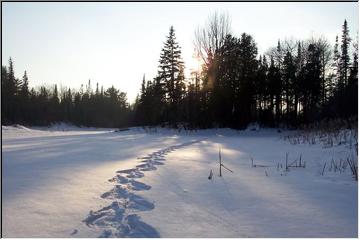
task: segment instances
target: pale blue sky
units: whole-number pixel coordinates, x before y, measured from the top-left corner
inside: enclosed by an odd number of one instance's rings
[[[328,2],[318,3],[157,3],[29,3],[4,2],[3,7],[2,25],[3,29],[2,35],[3,45],[2,60],[5,65],[10,56],[14,59],[16,75],[20,78],[26,69],[32,86],[56,84],[78,88],[91,78],[94,89],[96,81],[108,88],[112,85],[128,93],[129,100],[133,101],[140,88],[144,72],[147,79],[152,79],[156,73],[161,48],[171,25],[175,28],[177,39],[182,49],[186,68],[195,64],[192,58],[194,32],[197,26],[204,24],[209,15],[215,11],[228,12],[232,20],[232,33],[238,36],[245,31],[253,36],[261,53],[276,45],[278,39],[290,38],[305,39],[313,35],[324,35],[333,45],[336,34],[341,34],[341,26],[345,18],[348,20],[351,36],[355,37],[358,30],[358,3],[332,3]]]

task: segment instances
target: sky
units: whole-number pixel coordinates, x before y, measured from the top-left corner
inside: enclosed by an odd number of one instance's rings
[[[188,2],[166,3],[137,3],[123,2],[91,3],[57,2],[51,3],[35,2],[31,3],[17,2],[2,2],[2,65],[6,65],[10,56],[14,60],[15,75],[20,78],[26,69],[31,87],[43,85],[50,86],[55,84],[78,89],[90,79],[94,90],[97,82],[107,88],[113,86],[127,93],[129,101],[133,102],[140,89],[143,75],[149,80],[156,76],[160,52],[171,25],[174,27],[177,40],[182,49],[182,55],[187,73],[198,65],[194,56],[194,30],[205,24],[209,16],[216,11],[227,13],[231,19],[231,27],[233,35],[238,36],[245,32],[253,36],[261,54],[271,47],[276,46],[278,39],[306,39],[312,36],[325,36],[333,46],[336,35],[341,35],[341,26],[347,18],[351,37],[357,37],[358,27],[358,3],[352,2],[334,3],[330,2],[266,3],[262,2],[254,3],[245,2],[231,3],[192,3]]]

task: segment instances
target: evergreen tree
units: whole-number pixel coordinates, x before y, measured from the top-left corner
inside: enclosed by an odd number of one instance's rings
[[[306,121],[312,121],[316,119],[318,111],[317,107],[319,107],[320,100],[321,84],[321,64],[320,53],[319,49],[315,44],[311,43],[308,47],[307,59],[306,61],[305,68],[304,91],[303,106],[304,112],[304,116]]]
[[[169,30],[169,34],[160,55],[158,76],[155,80],[155,90],[156,98],[162,106],[164,101],[166,104],[166,113],[165,120],[174,122],[178,119],[179,113],[179,105],[181,100],[184,93],[184,80],[183,63],[181,59],[181,50],[179,44],[176,42],[175,31],[172,25]]]
[[[9,117],[10,106],[9,102],[11,97],[11,93],[9,87],[10,87],[9,76],[7,69],[5,66],[2,66],[1,71],[1,104],[2,110],[1,119],[3,124],[8,124],[10,120]]]
[[[357,84],[358,76],[358,43],[356,42],[352,45],[354,45],[353,59],[350,73],[349,80],[349,84],[352,85]]]
[[[292,55],[288,50],[284,58],[283,65],[283,71],[284,87],[284,91],[286,106],[286,119],[288,123],[292,120],[290,114],[293,110],[294,106],[293,101],[293,99],[296,81],[295,77],[296,71],[296,66]]]
[[[279,70],[275,65],[274,59],[273,56],[270,56],[270,64],[267,76],[267,84],[268,88],[269,100],[270,104],[269,109],[273,116],[275,112],[275,117],[270,120],[269,119],[269,124],[273,126],[275,123],[275,118],[279,120],[279,108],[276,100],[279,100],[279,97],[281,93],[279,89],[281,90],[281,83],[279,75],[280,75]]]
[[[266,78],[268,69],[266,56],[265,55],[261,56],[260,54],[259,58],[258,63],[257,77],[255,83],[255,87],[256,95],[255,100],[256,98],[256,108],[258,112],[257,117],[258,120],[262,120],[264,117],[266,105],[266,97],[267,91]]]
[[[282,60],[282,49],[281,45],[280,40],[279,40],[277,45],[275,57],[276,63],[276,69],[273,81],[274,81],[275,99],[275,101],[276,121],[279,122],[281,121],[282,105],[282,100],[283,84],[281,72]]]
[[[19,105],[21,116],[21,120],[23,121],[27,121],[29,113],[29,96],[28,79],[27,72],[25,71],[23,76],[22,78],[19,95]]]
[[[5,116],[7,116],[7,122],[12,123],[16,123],[19,119],[19,113],[20,113],[18,101],[19,99],[17,95],[18,95],[19,89],[19,80],[15,78],[15,74],[14,69],[13,62],[11,58],[9,58],[9,64],[7,73],[7,77],[4,80],[4,95],[5,105]]]
[[[340,78],[340,71],[341,73],[340,66],[340,58],[339,47],[338,36],[336,36],[336,38],[333,53],[333,60],[332,67],[333,75],[332,75],[334,80],[332,81],[335,82],[336,80],[336,83],[333,83],[331,87],[333,90],[336,86],[340,86],[340,82],[338,82]]]
[[[347,103],[345,107],[346,108],[348,112],[347,114],[348,116],[352,116],[356,115],[357,117],[358,101],[358,45],[357,41],[353,44],[354,46],[353,59],[349,77],[348,85],[346,95],[347,99]]]
[[[140,97],[140,101],[143,101],[145,97],[146,91],[146,85],[145,87],[146,82],[145,78],[145,74],[144,73],[141,87]]]
[[[305,58],[302,45],[300,41],[298,43],[296,61],[295,59],[296,69],[296,75],[294,87],[294,116],[296,123],[294,124],[298,124],[299,102],[303,102],[303,98],[307,96],[304,95],[304,85],[305,71],[304,67],[305,63]]]
[[[319,38],[316,42],[317,47],[318,47],[320,52],[321,70],[321,80],[320,78],[321,84],[321,106],[325,105],[327,100],[328,100],[329,90],[331,83],[331,78],[330,78],[326,76],[331,58],[331,49],[330,45],[327,40],[323,38]]]
[[[27,98],[29,94],[28,81],[27,72],[25,71],[22,79],[22,83],[20,87],[21,91],[20,89],[20,95],[22,95],[22,96]]]
[[[347,21],[345,20],[343,25],[342,34],[341,50],[340,61],[340,88],[344,88],[348,83],[348,77],[350,64],[349,49],[350,40],[348,27],[347,25]]]

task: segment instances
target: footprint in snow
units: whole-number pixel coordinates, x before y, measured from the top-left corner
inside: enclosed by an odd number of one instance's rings
[[[140,217],[136,214],[130,214],[125,210],[130,209],[138,211],[149,211],[155,208],[154,204],[145,198],[132,192],[152,189],[150,185],[134,180],[134,178],[140,178],[144,177],[144,171],[150,171],[158,169],[153,165],[164,165],[165,155],[182,147],[187,146],[197,142],[191,142],[171,147],[158,151],[152,153],[147,156],[139,158],[144,160],[134,168],[116,171],[117,175],[109,180],[109,182],[115,182],[119,185],[115,185],[111,190],[102,194],[101,197],[105,199],[110,199],[114,201],[111,204],[96,211],[91,211],[84,221],[88,227],[96,226],[104,229],[100,237],[137,237],[141,238],[156,237],[160,237],[160,236],[156,229],[142,221]],[[75,235],[78,231],[76,228],[71,235]],[[184,190],[185,194],[187,191],[185,188]]]
[[[159,161],[154,161],[156,160],[152,161],[152,164],[155,165],[164,165],[164,163]]]
[[[135,167],[139,168],[140,171],[152,171],[158,169],[150,163],[149,162],[147,163],[138,165]]]
[[[117,171],[117,173],[123,174],[127,174],[126,177],[129,178],[140,178],[144,177],[144,175],[139,169],[135,168],[131,169]]]
[[[134,171],[136,171],[136,168],[133,168],[131,169],[120,170],[116,172],[118,173],[123,173],[128,174]]]
[[[125,186],[129,189],[137,191],[144,190],[148,190],[152,187],[146,184],[135,180],[134,179],[125,177],[121,175],[118,175],[109,180],[109,182],[116,182],[120,184],[124,184],[124,186]]]
[[[109,182],[115,182],[119,183],[124,184],[129,182],[129,179],[128,178],[118,174],[119,175],[117,175],[114,177],[110,179],[109,178]]]
[[[85,222],[87,226],[97,225],[98,226],[106,226],[110,222],[122,221],[125,210],[124,209],[118,202],[114,201],[110,205],[103,208],[97,211],[90,211],[89,216],[82,222]]]
[[[133,180],[132,178],[128,183],[127,186],[129,189],[137,191],[146,190],[150,190],[151,188],[151,186],[141,182]]]
[[[120,185],[116,185],[114,188],[107,192],[101,195],[101,197],[105,199],[118,200],[118,203],[121,204],[124,208],[129,209],[133,209],[142,211],[146,211],[154,209],[154,204],[149,201],[145,198],[141,196],[129,191],[130,190]]]

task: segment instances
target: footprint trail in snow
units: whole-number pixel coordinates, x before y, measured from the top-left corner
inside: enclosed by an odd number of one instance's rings
[[[191,141],[185,143],[168,147],[154,152],[144,157],[141,157],[141,163],[134,168],[116,171],[117,175],[108,180],[115,184],[113,188],[107,192],[103,193],[101,197],[112,201],[111,204],[96,211],[90,211],[89,215],[82,221],[89,227],[95,228],[99,228],[103,231],[99,237],[138,237],[142,238],[155,237],[160,237],[160,236],[156,229],[141,220],[140,216],[136,214],[137,212],[150,211],[155,208],[154,203],[147,199],[137,194],[137,192],[150,190],[152,187],[137,180],[142,178],[147,171],[153,171],[165,164],[166,159],[165,156],[169,153],[183,147],[200,142],[201,141]]]

